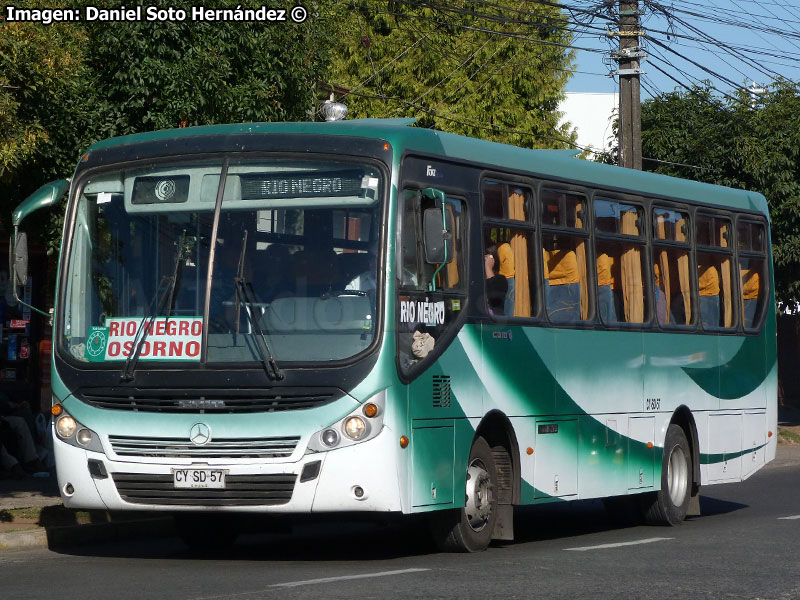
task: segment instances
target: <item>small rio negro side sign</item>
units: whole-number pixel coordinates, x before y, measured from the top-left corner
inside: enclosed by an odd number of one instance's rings
[[[550,424],[542,424],[538,425],[538,434],[558,434],[558,424],[552,423]]]

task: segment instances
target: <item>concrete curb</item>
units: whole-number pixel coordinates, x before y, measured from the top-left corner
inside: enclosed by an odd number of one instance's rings
[[[159,517],[151,519],[144,519],[93,524],[62,526],[12,532],[0,534],[0,550],[40,547],[54,547],[91,542],[125,541],[140,539],[150,539],[175,535],[173,520],[169,517]]]

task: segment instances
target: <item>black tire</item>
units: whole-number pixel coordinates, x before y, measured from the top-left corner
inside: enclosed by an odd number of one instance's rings
[[[679,425],[671,424],[667,430],[662,457],[661,478],[661,489],[657,492],[645,495],[643,499],[643,510],[646,521],[651,524],[668,525],[672,526],[679,525],[684,521],[687,513],[691,495],[692,483],[692,457],[690,447],[683,429]]]
[[[176,531],[183,542],[192,549],[207,551],[226,549],[234,544],[239,534],[237,522],[232,518],[227,516],[191,513],[179,513],[173,515]]]
[[[431,513],[432,534],[439,549],[448,552],[476,552],[485,550],[491,541],[497,517],[497,475],[495,462],[491,449],[483,437],[477,437],[474,442],[471,449],[467,467],[466,503],[464,508]]]

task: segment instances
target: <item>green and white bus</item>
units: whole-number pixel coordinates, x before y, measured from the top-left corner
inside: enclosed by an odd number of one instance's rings
[[[82,158],[71,181],[45,185],[15,210],[15,269],[23,275],[27,264],[19,226],[26,215],[69,194],[58,275],[53,334],[53,429],[59,488],[68,508],[171,511],[189,543],[224,537],[209,514],[428,513],[441,547],[464,551],[483,550],[492,539],[513,539],[513,506],[596,498],[638,505],[650,521],[679,524],[703,485],[745,480],[775,456],[777,431],[775,316],[767,203],[762,195],[578,160],[572,152],[522,149],[410,126],[411,120],[369,120],[323,123],[238,124],[161,131],[112,139],[93,145]]]

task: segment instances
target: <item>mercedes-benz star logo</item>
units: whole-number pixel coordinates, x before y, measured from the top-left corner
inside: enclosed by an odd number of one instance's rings
[[[203,423],[195,423],[190,429],[189,436],[190,440],[194,445],[201,446],[209,442],[211,438],[211,431],[209,426]]]

